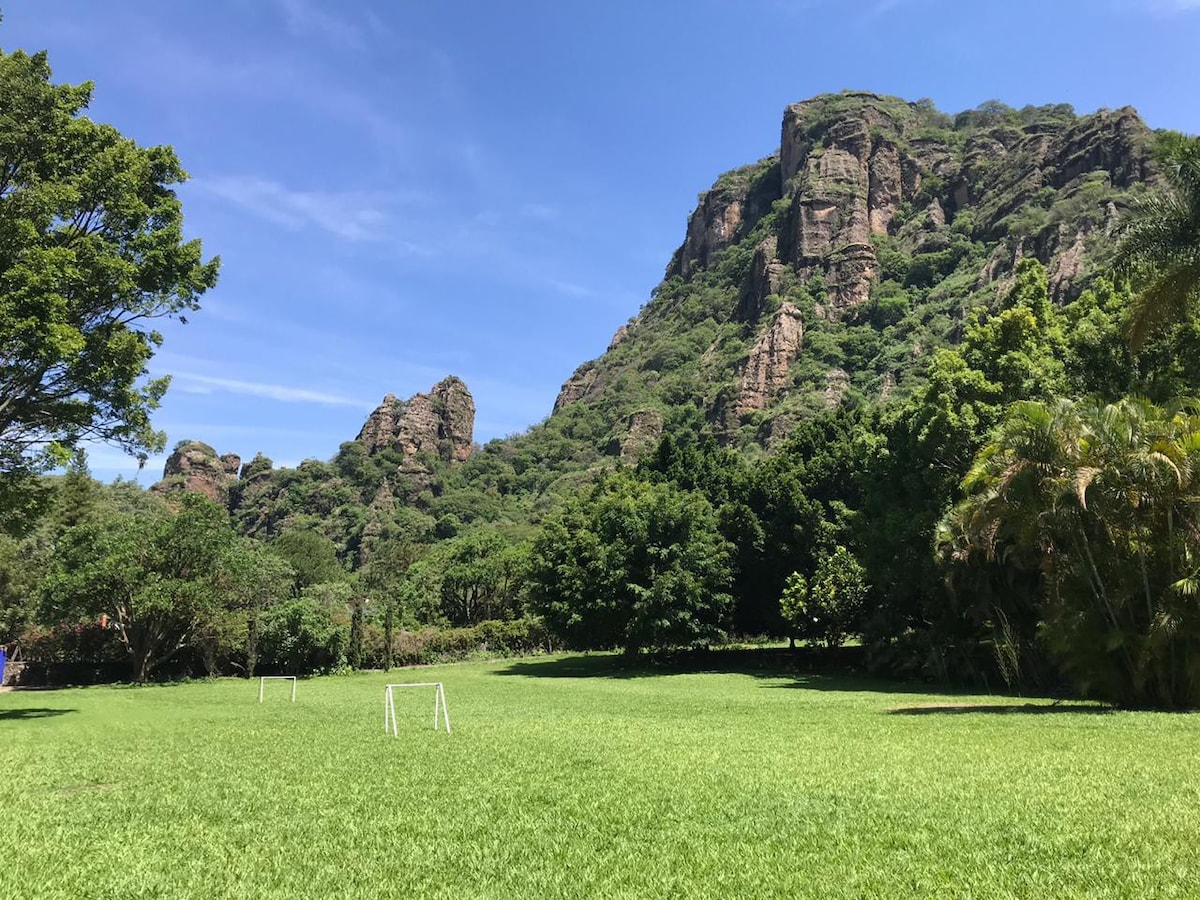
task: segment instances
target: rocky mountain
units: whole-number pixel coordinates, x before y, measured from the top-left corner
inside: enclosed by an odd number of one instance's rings
[[[834,404],[886,400],[918,382],[930,349],[956,342],[973,310],[995,301],[1021,259],[1034,256],[1047,266],[1053,298],[1062,303],[1078,295],[1111,252],[1113,226],[1129,200],[1152,180],[1151,133],[1132,108],[1078,116],[1066,105],[1014,110],[994,102],[952,118],[923,103],[866,93],[846,92],[793,104],[784,113],[778,151],[759,162],[723,175],[703,194],[653,300],[630,322],[604,356],[581,366],[563,385],[554,409],[561,416],[576,404],[601,411],[617,443],[628,416],[650,407],[663,411],[668,428],[685,420],[729,444],[769,446],[798,418]]]
[[[474,404],[464,383],[453,377],[403,402],[390,394],[329,463],[307,462],[296,470],[272,470],[269,460],[255,458],[234,481],[229,465],[210,448],[187,441],[171,456],[163,486],[195,488],[227,501],[243,530],[268,535],[299,521],[321,528],[349,554],[399,521],[430,535],[450,536],[474,522],[490,522],[519,535],[599,468],[638,460],[668,432],[683,440],[708,436],[751,455],[768,452],[802,420],[832,408],[894,402],[921,386],[932,350],[958,343],[975,315],[997,304],[1023,258],[1037,258],[1046,268],[1054,301],[1065,304],[1079,295],[1111,257],[1114,227],[1130,202],[1153,182],[1152,134],[1133,109],[1104,110],[1081,117],[1066,105],[1013,109],[994,102],[952,117],[923,102],[845,91],[797,103],[784,110],[778,148],[764,159],[720,176],[689,217],[683,240],[649,302],[615,334],[605,355],[580,366],[564,383],[549,418],[525,433],[472,451]]]
[[[177,444],[164,466],[163,479],[151,488],[157,492],[197,491],[222,504],[228,504],[245,531],[270,535],[299,519],[328,517],[337,508],[372,510],[377,521],[392,516],[399,505],[417,501],[434,484],[439,474],[467,460],[472,452],[475,405],[470,391],[460,379],[450,376],[435,385],[429,393],[419,393],[403,402],[390,393],[368,417],[354,442],[346,443],[332,464],[309,459],[295,469],[275,469],[272,462],[260,453],[243,466],[237,454],[218,455],[214,448],[199,441],[185,440]],[[344,545],[352,537],[343,527],[336,530]]]

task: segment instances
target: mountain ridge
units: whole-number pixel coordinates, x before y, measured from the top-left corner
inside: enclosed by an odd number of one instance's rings
[[[505,522],[519,535],[592,472],[620,462],[636,462],[667,432],[684,441],[708,437],[752,456],[771,451],[799,421],[841,405],[886,404],[920,386],[932,351],[960,342],[965,326],[1009,289],[1019,262],[1034,257],[1047,268],[1052,299],[1061,304],[1079,295],[1111,257],[1114,230],[1124,208],[1155,178],[1151,154],[1153,134],[1130,107],[1078,116],[1066,105],[1014,109],[995,102],[950,117],[928,103],[857,91],[815,97],[786,107],[775,153],[719,176],[688,217],[684,238],[647,303],[617,331],[604,354],[582,364],[564,381],[549,416],[523,433],[472,449],[470,436],[444,418],[446,397],[470,391],[455,377],[403,403],[390,395],[330,463],[305,462],[305,477],[257,466],[255,482],[229,488],[229,504],[245,530],[271,535],[297,517],[327,531],[350,554],[368,523],[414,509],[451,533],[474,522]],[[404,411],[419,412],[423,425],[402,440]],[[295,497],[294,483],[324,480],[325,488]]]

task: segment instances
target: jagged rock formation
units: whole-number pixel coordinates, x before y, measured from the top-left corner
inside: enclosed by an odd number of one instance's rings
[[[757,163],[723,175],[700,200],[657,293],[603,357],[580,366],[562,387],[554,408],[557,415],[576,405],[603,410],[613,430],[652,395],[668,406],[690,391],[717,437],[728,441],[753,412],[794,419],[841,403],[847,395],[876,399],[907,391],[923,369],[931,349],[958,341],[970,307],[991,303],[1007,289],[1017,262],[1033,256],[1047,266],[1052,299],[1065,303],[1079,294],[1111,253],[1113,227],[1131,192],[1152,181],[1151,134],[1131,108],[1079,116],[1065,105],[1014,110],[992,102],[951,119],[924,101],[915,103],[869,93],[845,92],[793,104],[784,111],[778,151]],[[837,350],[845,326],[860,328],[870,322],[888,349],[869,359],[860,358],[861,337],[850,360]],[[780,429],[764,425],[760,440],[767,444]],[[938,302],[936,314],[915,308],[928,299]],[[819,322],[833,329],[806,340]],[[885,315],[877,311],[881,293],[891,305]]]
[[[223,504],[228,500],[230,487],[236,482],[241,460],[237,454],[226,454],[220,457],[214,448],[200,441],[186,440],[178,443],[164,464],[163,479],[152,486],[153,490],[163,493],[186,491],[201,493],[215,502]]]
[[[738,417],[765,408],[773,395],[786,386],[790,367],[800,351],[803,343],[804,329],[799,310],[791,303],[783,303],[769,329],[761,336],[752,349],[741,379],[740,389],[735,409]]]
[[[757,321],[766,304],[768,296],[779,293],[783,282],[783,276],[786,268],[777,257],[778,239],[772,234],[766,238],[756,247],[748,279],[740,294],[738,306],[735,312],[735,318],[740,321],[749,322]]]
[[[687,235],[667,272],[686,278],[709,266],[718,252],[745,238],[775,201],[787,201],[787,213],[780,229],[757,246],[751,278],[737,313],[745,319],[752,316],[786,264],[802,281],[820,274],[827,284],[822,314],[835,319],[868,301],[879,268],[873,236],[900,234],[917,245],[929,240],[962,210],[975,212],[974,233],[996,241],[1009,236],[1008,216],[1039,200],[1039,192],[1067,190],[1082,176],[1102,174],[1112,188],[1124,189],[1151,177],[1148,131],[1131,108],[1098,113],[1053,130],[1044,125],[996,127],[966,134],[965,141],[943,121],[940,136],[938,114],[927,107],[865,93],[849,92],[793,104],[784,113],[780,152],[755,174],[743,169],[718,181],[689,219]],[[1025,249],[1048,263],[1067,250],[1080,260],[1088,237],[1104,220],[1093,216],[1077,231],[1041,235]],[[903,216],[911,207],[924,211],[920,228],[904,227]],[[1067,290],[1081,269],[1077,261],[1068,267]]]
[[[717,253],[730,245],[764,216],[779,195],[772,178],[758,178],[758,171],[765,163],[774,173],[778,172],[777,159],[769,158],[754,166],[748,166],[726,174],[702,198],[699,206],[689,219],[685,241],[673,258],[670,268],[686,278],[698,270],[708,267]]]
[[[553,407],[555,413],[569,405],[588,398],[596,384],[598,374],[594,363],[586,363],[578,368],[566,382],[562,385]]]
[[[438,383],[429,394],[418,393],[407,401],[401,401],[389,393],[368,418],[356,439],[372,454],[388,447],[397,450],[409,463],[421,454],[430,454],[449,462],[463,462],[469,457],[473,443],[474,401],[466,385],[458,378],[451,376]]]
[[[603,389],[604,383],[597,381],[598,372],[594,363],[586,363],[579,367],[561,387],[552,409],[556,412],[574,403],[593,397]],[[625,341],[629,333],[629,325],[622,325],[615,332],[608,347],[608,352],[612,351]]]

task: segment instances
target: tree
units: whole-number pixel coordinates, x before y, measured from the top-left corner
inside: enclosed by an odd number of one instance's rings
[[[366,560],[358,571],[359,583],[362,589],[373,598],[377,598],[383,609],[384,651],[383,665],[389,672],[394,663],[395,628],[406,576],[418,556],[419,548],[405,533],[382,536],[374,543]]]
[[[733,603],[727,591],[731,580],[730,547],[718,531],[713,507],[698,493],[681,491],[667,484],[649,484],[627,474],[617,474],[599,481],[585,498],[570,503],[562,514],[547,525],[535,541],[528,574],[531,601],[551,628],[569,644],[578,648],[622,647],[631,656],[643,649],[702,646],[723,638]]]
[[[788,629],[789,645],[790,649],[794,649],[797,635],[806,636],[807,627],[811,620],[808,609],[809,601],[809,590],[807,581],[801,573],[793,572],[786,580],[784,590],[780,598],[780,609],[781,615]]]
[[[217,580],[221,558],[233,538],[225,512],[199,494],[184,494],[178,512],[134,515],[120,513],[69,529],[60,540],[42,587],[42,617],[55,621],[96,621],[105,616],[113,625],[130,658],[135,680],[142,682],[192,640],[199,628],[219,614],[220,601]]]
[[[236,628],[244,646],[246,677],[252,677],[258,664],[259,650],[263,616],[274,607],[289,598],[296,574],[288,563],[259,542],[248,538],[240,538],[230,544],[220,562],[219,585],[224,607],[237,613],[238,617]]]
[[[856,621],[862,612],[869,589],[864,570],[852,554],[843,546],[837,546],[832,553],[823,556],[818,565],[810,587],[806,612],[812,621],[812,638],[821,640],[830,648],[839,647],[854,629]]]
[[[944,521],[940,536],[952,560],[968,564],[979,557],[1042,574],[1041,635],[1065,673],[1082,693],[1125,705],[1196,706],[1200,701],[1200,509],[1200,423],[1196,404],[1166,410],[1143,400],[1127,399],[1111,404],[1088,402],[1016,403],[963,482],[968,495]]]
[[[263,665],[295,675],[318,670],[328,671],[345,665],[352,588],[347,581],[308,585],[299,597],[274,606],[264,614],[261,640]]]
[[[181,204],[171,188],[188,177],[170,147],[141,147],[109,126],[84,117],[93,85],[53,85],[46,54],[0,54],[0,495],[8,507],[34,487],[29,474],[63,462],[83,440],[106,440],[143,459],[164,447],[165,436],[151,428],[150,417],[168,386],[169,378],[146,380],[147,363],[163,339],[151,323],[198,308],[198,298],[216,283],[218,259],[203,261],[200,240],[183,240]]]
[[[1183,321],[1200,298],[1200,138],[1191,138],[1177,133],[1163,136],[1160,151],[1165,163],[1163,188],[1144,199],[1126,225],[1118,250],[1118,267],[1131,275],[1141,289],[1134,302],[1127,332],[1130,345],[1136,349],[1142,345],[1150,333],[1163,324]]]
[[[345,581],[349,575],[338,560],[336,545],[328,538],[309,528],[294,528],[281,534],[269,547],[290,564],[295,574],[294,595],[299,596],[305,588],[319,584]]]
[[[522,546],[512,544],[495,531],[476,530],[450,540],[434,557],[441,565],[441,593],[443,613],[453,625],[468,626],[488,619],[511,618],[516,612],[516,598],[523,581],[526,551]]]

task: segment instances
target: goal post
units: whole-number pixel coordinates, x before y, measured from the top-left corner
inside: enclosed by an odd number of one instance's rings
[[[390,730],[394,737],[398,737],[398,722],[395,709],[395,689],[418,688],[434,688],[433,726],[435,731],[439,730],[439,717],[449,735],[451,729],[445,697],[444,686],[442,682],[423,682],[421,683],[394,683],[385,685],[384,704],[385,717],[384,722],[385,733]]]
[[[264,697],[265,681],[272,680],[291,681],[291,702],[296,702],[296,684],[297,680],[295,676],[260,676],[259,700],[260,704],[264,702]]]

